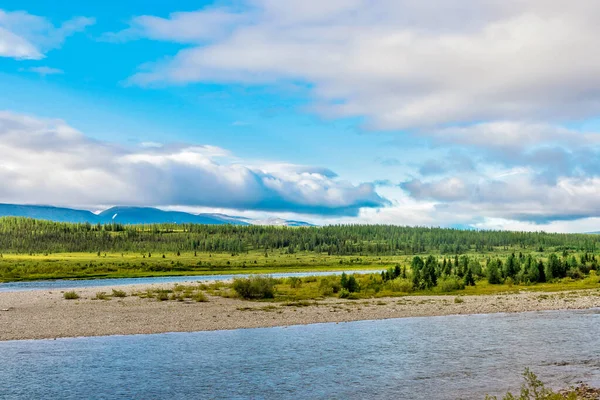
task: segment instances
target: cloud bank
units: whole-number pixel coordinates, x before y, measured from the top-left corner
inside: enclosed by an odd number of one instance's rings
[[[370,127],[376,129],[424,128],[489,120],[558,120],[582,118],[600,113],[600,103],[597,99],[600,91],[600,58],[595,50],[600,28],[594,16],[600,12],[600,3],[594,0],[576,0],[568,4],[559,0],[451,0],[428,3],[412,0],[338,0],[325,2],[313,0],[246,0],[237,9],[210,8],[193,12],[177,12],[167,17],[139,16],[132,20],[128,29],[115,35],[132,38],[139,37],[181,43],[189,45],[166,60],[145,65],[130,81],[139,85],[214,82],[250,84],[271,84],[286,81],[307,83],[314,100],[313,109],[320,114],[335,117],[365,117]]]
[[[353,185],[340,179],[330,170],[315,167],[272,163],[252,164],[235,157],[226,150],[218,147],[203,145],[144,145],[132,148],[91,139],[60,120],[48,120],[7,112],[0,112],[0,198],[1,203],[41,203],[59,205],[76,205],[89,207],[114,204],[125,205],[214,207],[231,209],[290,212],[336,216],[358,215],[360,208],[382,207],[387,201],[376,193],[372,184]]]

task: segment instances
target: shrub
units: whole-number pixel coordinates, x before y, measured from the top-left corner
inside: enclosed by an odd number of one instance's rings
[[[412,281],[408,279],[398,278],[386,282],[384,287],[388,290],[394,292],[411,293],[414,289]]]
[[[347,289],[349,293],[357,292],[360,290],[359,285],[354,275],[349,276],[349,277],[344,273],[343,273],[340,280],[341,287]]]
[[[169,294],[165,291],[159,291],[156,296],[157,300],[162,301],[167,301],[169,298]]]
[[[287,283],[291,286],[290,287],[295,289],[301,287],[302,281],[299,277],[290,277],[287,279]]]
[[[347,289],[343,288],[342,288],[339,293],[339,298],[343,298],[345,299],[349,297],[350,296],[350,292]]]
[[[122,298],[127,297],[127,295],[125,291],[113,289],[112,292],[112,296],[115,297]]]
[[[455,276],[449,276],[439,281],[438,284],[439,290],[442,292],[451,292],[459,290],[464,290],[465,286],[464,280],[462,280]]]
[[[464,301],[461,297],[457,297],[454,299],[454,303],[459,304],[464,303]]]
[[[274,297],[275,287],[275,282],[271,277],[267,276],[254,275],[247,278],[235,278],[232,286],[235,292],[241,297],[245,299],[266,299]]]
[[[192,296],[192,299],[197,302],[208,302],[208,298],[203,292],[199,291]]]
[[[336,294],[341,290],[341,286],[340,282],[336,279],[332,279],[327,277],[320,279],[319,288],[319,290],[322,295],[327,296],[331,296],[332,294]]]
[[[579,280],[584,278],[584,274],[582,272],[579,268],[572,268],[567,271],[567,277],[568,277],[574,280]]]
[[[545,387],[545,386],[538,378],[535,374],[528,369],[526,369],[524,374],[525,382],[521,388],[520,394],[518,397],[509,392],[503,398],[503,400],[565,400],[563,399],[574,400],[582,398],[589,398],[587,397],[579,397],[577,388],[573,388],[567,392],[563,393],[557,393]],[[486,400],[497,400],[496,396],[486,396]],[[579,388],[582,389],[588,389],[585,385]],[[594,390],[584,390],[586,393]]]
[[[93,300],[110,300],[110,297],[105,293],[107,292],[98,292],[97,291],[96,296]]]
[[[69,292],[65,292],[63,296],[65,298],[63,299],[71,300],[78,299],[81,297],[74,291],[67,291]]]

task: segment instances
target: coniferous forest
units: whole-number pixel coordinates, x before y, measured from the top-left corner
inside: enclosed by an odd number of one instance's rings
[[[599,259],[595,253],[600,234],[561,234],[537,232],[482,231],[383,225],[346,225],[315,227],[290,227],[211,225],[163,225],[81,224],[61,223],[22,218],[0,218],[0,280],[129,276],[142,276],[158,274],[245,273],[268,273],[294,270],[325,271],[340,268],[378,270],[380,281],[400,292],[438,288],[445,292],[476,285],[480,280],[490,284],[520,283],[529,284],[552,282],[566,278],[573,280],[583,279],[598,268]]]
[[[259,226],[207,225],[143,225],[135,226],[116,224],[101,225],[60,223],[22,218],[0,218],[0,253],[115,252],[169,252],[184,251],[238,253],[260,250],[284,250],[290,253],[305,252],[333,255],[409,255],[435,253],[440,254],[462,254],[468,252],[478,252],[483,253],[514,249],[518,251],[557,251],[594,252],[599,247],[600,235],[580,234],[563,234],[536,232],[484,231],[384,225],[344,225],[317,227],[281,227]]]

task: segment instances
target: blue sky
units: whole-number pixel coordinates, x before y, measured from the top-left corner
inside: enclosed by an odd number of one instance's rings
[[[378,223],[556,231],[599,231],[600,172],[598,124],[600,83],[594,39],[600,29],[589,16],[600,9],[593,1],[581,0],[573,8],[556,1],[485,0],[416,2],[411,0],[368,2],[363,0],[305,1],[250,0],[209,2],[189,1],[159,2],[52,2],[7,0],[0,10],[0,179],[11,183],[0,190],[0,202],[39,203],[95,209],[113,205],[144,205],[192,211],[214,211],[258,217],[286,216],[318,223]]]

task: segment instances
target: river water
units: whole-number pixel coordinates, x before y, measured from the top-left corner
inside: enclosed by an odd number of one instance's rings
[[[600,310],[586,310],[398,319],[260,329],[48,340],[0,342],[0,399],[195,399],[445,399],[483,399],[486,393],[495,394],[519,387],[523,370],[528,366],[553,387],[565,387],[582,380],[600,387]]]
[[[71,289],[104,286],[120,286],[140,284],[164,284],[186,282],[207,282],[220,281],[248,277],[248,274],[221,274],[217,275],[196,275],[174,276],[167,276],[140,278],[119,278],[97,279],[65,280],[47,280],[0,283],[0,292],[11,292],[35,290],[48,290]],[[317,276],[340,275],[344,272],[349,274],[374,273],[380,273],[380,270],[352,270],[348,271],[308,272],[280,273],[266,274],[275,278]]]

